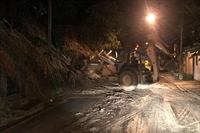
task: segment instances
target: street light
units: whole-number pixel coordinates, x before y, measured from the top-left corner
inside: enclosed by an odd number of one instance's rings
[[[155,15],[153,14],[149,14],[146,18],[147,21],[151,24],[153,24],[155,20]]]
[[[147,37],[149,41],[152,40],[150,41],[154,40],[151,38],[155,36],[155,27],[153,26],[155,26],[154,22],[155,24],[155,19],[156,19],[155,15],[152,13],[151,13],[146,16],[146,20],[149,24],[148,33]]]

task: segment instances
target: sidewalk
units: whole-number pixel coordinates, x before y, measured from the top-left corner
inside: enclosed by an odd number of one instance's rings
[[[160,75],[167,80],[167,81],[172,83],[181,89],[186,90],[196,89],[200,89],[200,81],[194,80],[181,80],[177,77],[173,75],[170,73],[161,73]]]

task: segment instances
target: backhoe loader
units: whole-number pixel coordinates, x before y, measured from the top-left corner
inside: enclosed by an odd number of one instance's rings
[[[162,45],[167,45],[159,39],[155,34],[149,34],[148,37],[149,42],[147,47],[145,51],[140,51],[136,49],[132,48],[133,49],[127,49],[123,48],[116,51],[116,57],[110,56],[110,52],[106,53],[103,49],[101,52],[97,53],[98,58],[100,59],[100,63],[98,64],[97,62],[96,66],[91,69],[90,69],[92,65],[95,66],[95,63],[85,63],[84,70],[95,70],[100,68],[103,67],[102,72],[102,76],[109,78],[109,77],[113,77],[118,81],[119,85],[124,86],[135,86],[139,83],[153,83],[158,81],[159,79],[159,67],[158,58],[156,50],[156,48],[160,49],[164,53],[172,58],[166,65],[171,67],[165,67],[166,70],[172,70],[177,69],[177,64],[173,58],[173,55],[168,52],[168,50]],[[145,67],[144,62],[143,63],[144,58],[150,62],[151,70]],[[136,58],[135,59],[137,63],[134,62],[133,58]]]

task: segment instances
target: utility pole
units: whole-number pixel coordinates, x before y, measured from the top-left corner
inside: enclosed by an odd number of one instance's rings
[[[47,37],[48,41],[47,39],[48,43],[47,41],[48,45],[48,54],[50,61],[52,59],[51,54],[51,50],[52,36],[52,3],[51,2],[53,1],[49,0],[48,1],[48,39]],[[49,75],[47,70],[46,69],[47,72],[45,76],[45,79],[44,79],[46,83],[46,86],[49,90],[50,87],[49,82],[48,78],[49,80]]]
[[[179,79],[182,80],[183,78],[183,63],[182,56],[183,58],[183,53],[182,48],[183,50],[182,46],[183,48],[183,6],[182,8],[182,12],[180,13],[182,13],[181,17],[181,21],[180,34],[180,61],[179,59],[180,63],[179,66],[180,64],[179,71]]]
[[[50,0],[48,0],[48,53],[50,57],[51,50],[52,36],[52,1]]]

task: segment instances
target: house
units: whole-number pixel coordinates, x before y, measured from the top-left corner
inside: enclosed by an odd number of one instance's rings
[[[184,61],[183,68],[184,75],[185,77],[183,78],[188,79],[194,79],[200,81],[200,46],[196,46],[198,47],[191,48],[186,50],[186,57]]]
[[[193,59],[194,61],[194,79],[200,81],[200,52],[199,54],[192,58],[195,58]]]

